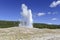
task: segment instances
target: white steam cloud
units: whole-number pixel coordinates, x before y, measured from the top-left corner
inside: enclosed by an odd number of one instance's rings
[[[22,26],[22,27],[33,28],[33,27],[32,23],[33,25],[32,13],[31,9],[27,9],[29,8],[24,4],[22,4],[22,10],[21,14],[22,16],[22,20],[20,24],[19,23],[19,27]]]

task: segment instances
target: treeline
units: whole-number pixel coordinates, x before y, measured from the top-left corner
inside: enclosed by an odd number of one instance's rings
[[[52,25],[40,23],[35,23],[32,25],[36,28],[44,28],[55,29],[60,29],[60,25],[54,25],[50,24]]]
[[[0,28],[5,28],[12,27],[19,26],[19,21],[0,21]],[[60,25],[52,25],[40,23],[33,23],[34,28],[45,28],[54,29],[58,29],[56,28],[60,29]]]
[[[19,22],[17,21],[0,21],[0,28],[6,28],[11,27],[18,26]]]

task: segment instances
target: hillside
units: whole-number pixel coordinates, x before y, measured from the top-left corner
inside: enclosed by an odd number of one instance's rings
[[[4,29],[0,28],[0,40],[60,40],[60,30],[59,32],[60,29],[43,29],[31,28],[27,28],[17,27],[14,27],[10,28],[2,28]]]
[[[0,21],[0,28],[7,28],[17,26],[19,25],[19,21]],[[56,28],[60,29],[60,25],[50,25],[42,23],[33,23],[34,28],[45,28],[54,29],[58,29]]]

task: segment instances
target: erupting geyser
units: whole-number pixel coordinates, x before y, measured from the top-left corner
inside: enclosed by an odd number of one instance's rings
[[[19,27],[22,27],[33,28],[33,22],[31,9],[27,9],[29,8],[24,4],[22,4],[22,12],[21,13],[22,17],[21,21],[19,25]]]

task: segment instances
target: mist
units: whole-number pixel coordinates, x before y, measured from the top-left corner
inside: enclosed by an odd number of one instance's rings
[[[22,12],[20,13],[22,17],[21,21],[19,25],[19,27],[22,27],[33,28],[33,21],[32,14],[32,10],[31,9],[27,9],[29,8],[24,4],[21,5]]]

